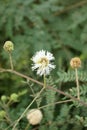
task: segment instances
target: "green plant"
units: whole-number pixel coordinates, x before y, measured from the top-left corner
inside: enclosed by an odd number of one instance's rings
[[[81,130],[87,128],[87,79],[87,65],[86,61],[87,57],[87,43],[86,45],[87,39],[87,12],[87,0],[64,0],[24,0],[26,1],[21,0],[17,0],[13,1],[9,0],[0,0],[0,41],[1,45],[0,50],[0,92],[1,96],[0,103],[0,130],[12,130],[17,120],[15,130],[30,130],[34,129],[45,130],[67,130],[71,129],[74,130],[78,129]],[[51,52],[54,54],[56,67],[51,76],[45,77],[46,82],[46,86],[43,92],[39,95],[38,95],[41,89],[40,86],[43,86],[42,77],[37,76],[32,70],[31,67],[32,61],[30,60],[32,56],[36,51],[39,51],[43,49]],[[43,118],[40,125],[35,126],[29,125],[29,124],[26,118],[26,114],[28,107],[31,109],[36,108],[40,109],[43,114]],[[71,70],[69,63],[72,57],[74,57],[77,56],[81,59],[82,63],[81,67],[78,71],[78,76],[80,95],[80,100],[77,99],[76,80],[75,74],[74,70]],[[13,41],[15,48],[12,54],[12,63],[14,66],[10,68],[9,64],[12,66],[9,61],[7,53],[3,51],[3,43],[8,40]]]

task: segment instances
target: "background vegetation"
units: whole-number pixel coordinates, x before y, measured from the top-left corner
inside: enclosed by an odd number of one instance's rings
[[[3,51],[3,45],[6,40],[11,40],[14,44],[15,48],[12,55],[14,64],[15,71],[16,70],[31,77],[40,81],[44,81],[39,77],[35,73],[31,71],[31,65],[32,63],[30,59],[35,52],[43,49],[52,52],[55,58],[56,69],[51,73],[50,77],[47,77],[48,83],[50,85],[72,95],[72,96],[76,97],[76,91],[75,78],[74,71],[70,69],[69,63],[71,58],[75,56],[79,56],[82,61],[82,66],[79,70],[79,75],[81,96],[81,100],[87,102],[87,73],[86,75],[87,69],[87,61],[86,63],[87,55],[87,0],[0,0],[0,68],[9,68],[9,58],[6,52]],[[0,126],[0,130],[4,130],[6,128],[21,115],[27,106],[33,99],[32,92],[30,88],[31,86],[36,94],[40,89],[40,85],[34,83],[30,81],[26,81],[26,80],[10,73],[0,73],[0,92],[1,98],[0,105],[1,103],[0,110],[0,117],[1,121]],[[43,119],[40,125],[34,127],[30,125],[28,129],[31,130],[70,130],[68,129],[77,130],[87,130],[87,108],[83,105],[79,104],[75,101],[73,102],[50,106],[42,109],[43,115]],[[38,101],[41,107],[42,106],[53,102],[67,99],[67,97],[60,94],[55,91],[50,90],[46,90],[40,97]],[[11,102],[9,105],[8,111],[10,120],[6,121],[3,121],[6,116],[1,113],[5,112],[5,108],[3,108],[3,101],[2,97],[4,94],[6,97],[5,106],[11,98]],[[18,123],[18,130],[24,130],[28,122],[25,117]],[[16,94],[16,99],[12,99],[12,94]],[[36,102],[30,108],[36,108]],[[13,128],[7,128],[10,130]]]

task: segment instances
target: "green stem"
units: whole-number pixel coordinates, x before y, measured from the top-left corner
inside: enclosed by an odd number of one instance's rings
[[[46,77],[44,73],[44,88],[46,88]]]
[[[40,107],[37,109],[42,109],[48,107],[48,106],[52,106],[58,104],[67,103],[68,102],[72,102],[74,100],[70,99],[69,100],[61,101],[53,102]]]
[[[31,85],[29,85],[28,81],[27,83],[30,88],[32,92],[34,97],[35,97],[36,94],[35,93]],[[36,101],[37,107],[39,107],[37,100]]]
[[[13,70],[13,63],[11,53],[9,51],[9,56],[11,69]]]
[[[25,126],[25,130],[28,130],[30,124],[28,123],[26,127]]]
[[[41,90],[37,95],[27,107],[25,110],[18,119],[13,127],[13,129],[11,130],[15,130],[16,127],[18,123],[23,117],[28,110],[34,102],[40,95],[44,89],[43,87]]]

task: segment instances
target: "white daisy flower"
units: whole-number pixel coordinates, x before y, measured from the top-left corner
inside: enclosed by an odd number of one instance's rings
[[[41,76],[44,75],[49,75],[51,70],[55,68],[55,65],[54,65],[50,62],[55,59],[52,53],[51,53],[47,51],[42,50],[37,52],[36,53],[32,58],[33,63],[34,63],[32,67],[32,70],[37,70],[37,74]]]

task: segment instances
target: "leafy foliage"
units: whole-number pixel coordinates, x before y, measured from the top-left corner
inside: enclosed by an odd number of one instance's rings
[[[43,109],[44,111],[45,116],[47,123],[48,121],[49,126],[49,130],[56,128],[56,126],[52,124],[52,123],[54,119],[54,114],[55,106],[50,106],[52,107],[48,106],[47,108]],[[56,91],[48,90],[47,89],[45,94],[46,96],[46,104],[52,103],[55,102],[56,95]],[[50,85],[54,87],[55,87],[55,84],[54,86],[51,76],[49,80],[48,78],[48,85]]]
[[[58,75],[58,80],[56,80],[56,83],[61,82],[70,82],[75,81],[75,71],[71,70],[73,71],[64,72],[62,71],[57,73]],[[78,73],[79,81],[82,82],[87,82],[87,77],[86,79],[87,76],[87,72],[83,71],[79,71]]]
[[[80,86],[80,96],[82,101],[87,102],[87,61],[86,63],[87,55],[87,43],[86,45],[87,39],[87,0],[80,1],[82,0],[24,0],[0,0],[0,53],[0,68],[9,68],[9,56],[3,50],[3,45],[6,40],[10,40],[14,43],[15,49],[12,54],[14,66],[14,68],[24,74],[29,75],[35,79],[42,81],[42,78],[36,76],[31,70],[31,58],[34,53],[39,50],[43,49],[51,51],[54,54],[55,58],[56,69],[54,71],[52,77],[48,78],[47,79],[48,84],[56,88],[60,89],[64,92],[69,94],[77,98],[77,94],[75,74],[74,70],[70,70],[69,63],[70,59],[75,56],[79,56],[82,61],[82,69],[78,70],[78,74]],[[0,105],[0,130],[4,130],[16,120],[23,112],[27,106],[38,93],[39,89],[38,85],[25,81],[21,77],[8,73],[0,73],[0,92],[1,96]],[[87,129],[87,108],[79,104],[75,101],[58,105],[56,104],[42,108],[43,115],[43,119],[40,125],[36,126],[29,126],[29,130],[35,129],[44,130],[67,130],[71,129],[73,130],[80,129],[78,130]],[[50,89],[46,89],[38,98],[32,105],[31,109],[32,108],[40,107],[53,102],[60,101],[67,99],[67,97],[61,95],[54,91]],[[27,128],[28,122],[24,116],[18,124],[18,129],[23,130]],[[8,130],[12,130],[12,127],[9,127]],[[33,94],[31,88],[32,88],[34,92]]]

